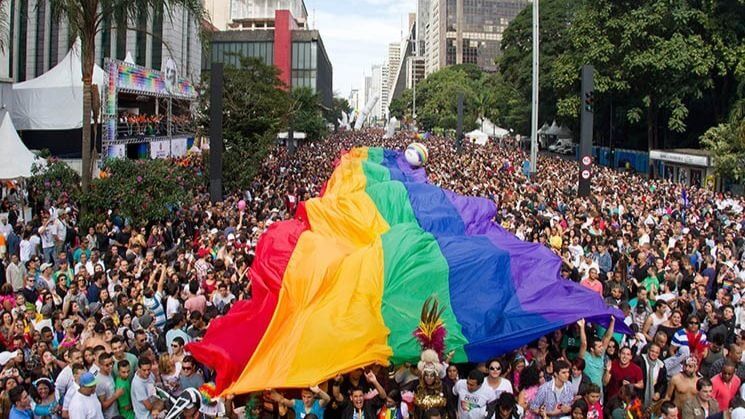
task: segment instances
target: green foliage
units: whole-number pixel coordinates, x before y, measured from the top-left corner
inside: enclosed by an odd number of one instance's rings
[[[500,101],[512,114],[503,124],[525,134],[530,133],[532,81],[532,7],[525,7],[510,23],[504,32],[501,45],[502,55],[498,60],[499,70],[505,91],[495,96],[510,95]],[[556,59],[568,48],[567,35],[580,2],[573,0],[540,0],[540,37],[539,118],[543,121],[551,121],[557,117],[557,111],[561,114],[560,108],[568,107],[573,110],[573,104],[569,102],[557,103],[559,99],[554,83],[556,76]],[[496,117],[489,117],[492,121],[496,122]]]
[[[580,66],[591,63],[595,68],[595,91],[596,103],[613,98],[616,107],[623,109],[629,124],[646,123],[648,149],[658,147],[661,129],[675,134],[688,132],[691,121],[687,120],[693,106],[714,108],[714,117],[730,106],[732,98],[731,81],[743,61],[743,36],[745,32],[745,3],[740,0],[729,2],[711,2],[655,0],[640,2],[629,0],[588,0],[581,2],[563,41],[568,46],[555,61],[550,77],[560,98],[557,109],[560,116],[577,118],[579,108],[572,106],[579,103],[568,100],[578,95]],[[697,114],[698,119],[707,118],[705,111]]]
[[[205,183],[205,175],[199,166],[182,166],[171,160],[156,159],[149,160],[110,159],[105,162],[101,178],[93,180],[89,192],[81,196],[81,204],[87,206],[90,210],[80,222],[85,227],[97,222],[102,222],[106,216],[106,212],[110,209],[118,208],[121,215],[139,225],[165,219],[175,207],[190,200],[197,188]]]
[[[703,145],[713,153],[715,166],[718,173],[724,177],[728,177],[733,179],[738,182],[745,182],[745,99],[738,102],[734,107],[731,113],[729,121],[711,128],[702,136],[701,140]]]
[[[292,104],[292,124],[294,131],[305,132],[308,140],[312,141],[321,139],[326,133],[326,122],[323,117],[321,111],[319,95],[307,87],[293,89],[290,96]]]
[[[347,100],[343,98],[338,97],[334,97],[332,101],[332,109],[323,109],[323,116],[328,122],[332,123],[336,127],[338,127],[338,121],[342,119],[342,111],[349,115],[352,111],[351,107]]]
[[[472,66],[452,66],[440,70],[430,75],[423,81],[417,85],[417,115],[418,123],[425,129],[430,130],[436,127],[447,129],[455,129],[457,122],[457,98],[459,94],[464,94],[464,130],[473,129],[476,125],[476,120],[478,116],[477,97],[477,92],[480,87],[481,76],[477,78]]]
[[[275,67],[264,64],[261,60],[254,58],[242,58],[240,68],[226,67],[224,75],[223,104],[223,135],[225,146],[223,157],[223,171],[224,187],[227,192],[239,191],[250,183],[275,141],[279,131],[287,126],[291,105],[290,98],[278,76],[278,71]],[[200,110],[202,126],[209,127],[209,89],[201,97]],[[204,86],[210,86],[207,79]]]
[[[79,175],[63,161],[53,158],[47,158],[47,165],[40,165],[34,164],[32,167],[32,176],[27,181],[29,191],[29,195],[33,206],[48,207],[47,203],[60,202],[76,201],[80,194],[80,185],[81,179]]]
[[[412,102],[413,93],[412,89],[405,89],[400,96],[392,100],[388,107],[391,117],[395,117],[399,120],[412,119],[412,110],[413,100]]]

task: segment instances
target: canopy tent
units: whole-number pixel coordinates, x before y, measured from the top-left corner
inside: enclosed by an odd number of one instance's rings
[[[68,130],[82,128],[83,89],[80,41],[78,39],[63,60],[50,70],[38,77],[24,82],[14,84],[10,112],[16,128],[20,130]],[[99,86],[99,92],[103,93],[106,83],[106,74],[99,66],[94,64],[93,83]]]
[[[560,129],[555,120],[554,120],[552,124],[544,133],[544,134],[549,135],[558,135],[560,130]]]
[[[124,62],[132,64],[136,64],[135,63],[134,59],[130,51],[127,51],[124,61]]]
[[[546,123],[544,123],[542,127],[539,129],[537,133],[540,134],[547,134],[547,132],[549,129],[549,125]]]
[[[558,130],[556,136],[561,139],[566,138],[572,138],[572,133],[570,129],[563,125],[561,125]]]
[[[479,118],[476,122],[480,124],[480,130],[485,133],[492,137],[501,138],[509,134],[509,131],[503,128],[497,126],[487,118]]]
[[[477,129],[465,134],[465,137],[470,141],[477,144],[481,145],[485,145],[489,139],[489,135]]]
[[[29,177],[32,175],[31,170],[34,163],[45,164],[45,160],[39,158],[24,145],[17,133],[8,112],[3,112],[0,116],[0,150],[3,150],[0,154],[0,179],[12,179]]]

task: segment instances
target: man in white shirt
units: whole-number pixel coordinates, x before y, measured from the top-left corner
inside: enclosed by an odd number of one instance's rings
[[[80,387],[79,383],[81,375],[87,371],[83,363],[76,363],[72,365],[71,372],[72,376],[69,385],[61,398],[62,402],[62,412],[64,417],[65,413],[69,418],[69,407],[73,397],[78,391]],[[59,396],[57,400],[60,400]]]
[[[13,254],[10,258],[10,262],[6,270],[6,281],[11,284],[13,288],[13,292],[17,292],[21,290],[24,286],[25,271],[25,267],[20,262],[18,255]]]
[[[80,376],[79,385],[80,387],[71,399],[68,410],[69,418],[80,419],[104,419],[101,403],[95,394],[97,381],[95,376],[91,373],[85,372]]]
[[[74,364],[82,364],[83,360],[82,353],[78,348],[73,348],[66,352],[65,357],[68,364],[60,372],[55,382],[55,390],[57,394],[57,400],[59,400],[66,395],[68,388],[71,387],[74,382]]]
[[[38,230],[41,238],[41,242],[44,262],[55,263],[56,255],[56,243],[58,239],[58,232],[56,222],[47,214],[42,215],[42,225]]]
[[[458,404],[457,419],[484,419],[486,416],[486,405],[497,398],[495,392],[491,389],[484,385],[484,375],[479,371],[474,369],[468,375],[468,379],[462,379],[457,381],[453,388],[453,394],[458,396]]]

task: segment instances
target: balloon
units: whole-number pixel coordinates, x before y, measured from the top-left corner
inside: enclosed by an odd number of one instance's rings
[[[420,143],[411,143],[407,148],[404,153],[406,159],[409,164],[414,167],[420,167],[427,163],[428,156],[428,152],[427,147]]]
[[[246,204],[245,200],[240,200],[238,203],[238,209],[241,211],[245,210],[246,206]]]

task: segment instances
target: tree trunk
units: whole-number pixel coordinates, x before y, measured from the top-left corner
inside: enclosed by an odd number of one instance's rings
[[[91,126],[92,104],[92,80],[95,52],[95,31],[91,34],[81,36],[82,51],[81,52],[82,59],[83,93],[82,141],[82,189],[83,193],[88,192],[90,185],[92,175],[91,142]]]
[[[655,124],[656,126],[657,113],[656,104],[653,96],[650,96],[650,102],[647,111],[647,125],[648,147],[648,153],[656,147],[656,138],[655,133],[656,129]],[[654,178],[656,174],[655,173],[655,167],[651,159],[649,161],[649,177]]]
[[[83,89],[83,110],[82,133],[82,192],[88,192],[91,179],[91,168],[92,164],[91,159],[91,111],[92,107],[91,100],[91,82],[84,82]]]

